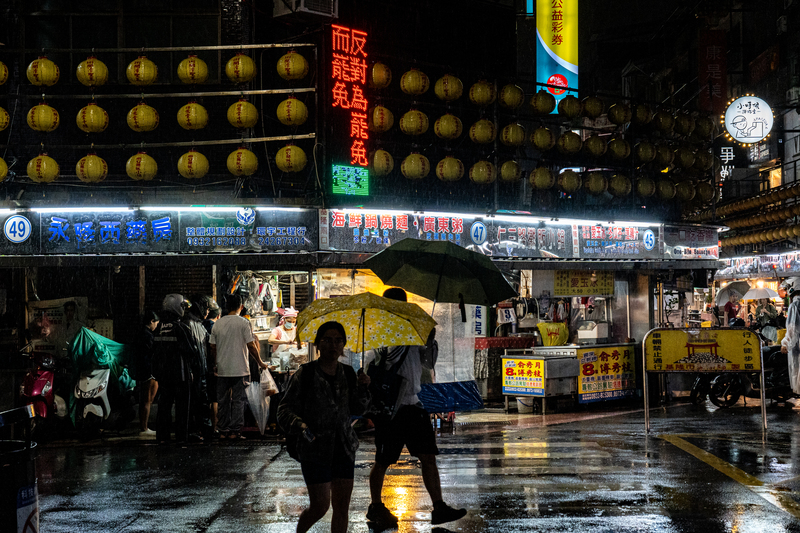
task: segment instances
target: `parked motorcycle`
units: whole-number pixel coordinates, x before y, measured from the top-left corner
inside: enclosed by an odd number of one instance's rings
[[[55,393],[55,380],[58,368],[54,356],[46,352],[34,351],[26,354],[32,361],[33,366],[23,379],[20,389],[20,397],[23,405],[32,405],[36,415],[32,420],[32,438],[41,440],[46,427],[52,424],[52,420],[63,418],[67,413],[66,401],[59,395]]]
[[[722,407],[729,407],[737,403],[740,397],[761,398],[760,379],[760,372],[752,373],[724,373],[717,376],[711,381],[708,397],[715,406]],[[797,397],[790,387],[787,356],[780,351],[781,346],[770,346],[762,349],[762,358],[764,367],[765,389],[765,397],[780,402],[784,402],[788,399]]]
[[[135,412],[133,408],[133,398],[134,382],[123,383],[112,379],[111,370],[107,368],[95,368],[82,371],[74,388],[75,406],[75,426],[80,430],[96,431],[109,428],[123,429],[127,423],[135,418]]]

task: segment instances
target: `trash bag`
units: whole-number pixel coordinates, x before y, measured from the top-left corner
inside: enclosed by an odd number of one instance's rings
[[[249,406],[258,426],[260,433],[263,435],[267,426],[269,414],[269,398],[262,390],[260,382],[250,382],[246,389],[246,394]]]
[[[268,369],[262,369],[260,376],[260,385],[263,392],[267,397],[277,394],[279,390],[275,382],[270,373]]]

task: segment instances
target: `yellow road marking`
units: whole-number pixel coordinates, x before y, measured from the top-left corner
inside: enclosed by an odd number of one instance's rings
[[[725,461],[675,435],[660,435],[659,437],[702,461],[741,484],[774,505],[792,515],[796,518],[800,518],[800,505],[792,498],[791,493],[775,490],[771,485],[767,485],[762,481]]]

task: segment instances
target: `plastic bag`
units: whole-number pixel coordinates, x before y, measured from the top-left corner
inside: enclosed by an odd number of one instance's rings
[[[278,393],[279,391],[277,386],[268,369],[262,369],[260,376],[260,386],[265,396],[269,397]]]
[[[266,428],[269,415],[269,397],[263,392],[259,382],[250,382],[246,389],[246,395],[250,409],[255,419],[261,434],[263,435]]]

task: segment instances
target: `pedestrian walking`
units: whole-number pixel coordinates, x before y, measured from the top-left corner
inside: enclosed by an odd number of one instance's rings
[[[216,376],[209,359],[207,362],[206,385],[210,402],[210,415],[212,427],[212,435],[217,435],[217,414],[218,404],[216,399],[217,389],[217,385]],[[210,337],[213,326],[220,317],[221,313],[221,309],[215,300],[209,299],[209,311],[203,323]],[[208,352],[210,358],[210,345]]]
[[[159,317],[154,311],[150,310],[142,314],[142,325],[135,343],[136,348],[134,358],[134,378],[139,389],[139,410],[140,436],[155,436],[156,432],[148,428],[148,424],[152,405],[158,390],[158,383],[153,374],[153,349],[155,332],[159,324]]]
[[[729,302],[726,303],[724,307],[724,326],[729,326],[731,320],[737,318],[741,310],[741,306],[739,302],[739,295],[732,291],[729,298]]]
[[[162,304],[163,310],[161,315],[162,321],[158,333],[154,338],[154,375],[159,384],[160,393],[158,406],[156,438],[160,444],[170,443],[172,428],[172,407],[175,407],[174,433],[177,443],[186,443],[188,436],[188,425],[191,382],[192,378],[191,361],[199,357],[189,329],[181,320],[189,303],[181,294],[168,294]]]
[[[791,287],[788,292],[788,296],[791,302],[789,306],[786,321],[786,333],[781,343],[781,352],[788,355],[788,368],[790,384],[792,391],[796,394],[800,394],[800,288]]]
[[[206,375],[208,370],[207,359],[209,348],[209,334],[203,323],[209,311],[208,297],[198,294],[190,296],[190,306],[183,318],[183,322],[190,330],[196,349],[197,357],[191,361],[192,374],[189,422],[189,441],[201,442],[212,437],[212,425],[210,413],[210,403]]]
[[[454,509],[443,501],[440,478],[435,456],[439,453],[429,415],[423,407],[417,395],[420,391],[423,368],[432,366],[426,360],[433,339],[431,335],[428,346],[395,346],[376,350],[376,359],[373,364],[383,369],[383,376],[393,376],[382,384],[373,382],[373,392],[379,387],[389,388],[388,401],[385,405],[389,412],[381,414],[374,419],[376,429],[375,438],[376,449],[375,460],[369,476],[369,483],[371,500],[366,517],[368,521],[376,523],[379,527],[392,526],[398,524],[398,518],[382,503],[382,490],[387,469],[398,460],[404,447],[420,461],[423,481],[433,503],[432,524],[437,525],[457,520],[466,515],[466,509]],[[384,292],[383,297],[407,302],[405,290],[391,287]]]
[[[307,531],[326,514],[329,507],[333,508],[331,533],[343,533],[347,531],[350,500],[353,486],[355,455],[359,442],[351,423],[351,416],[363,414],[369,404],[369,377],[361,371],[357,377],[353,368],[338,362],[347,340],[344,328],[337,322],[325,322],[318,330],[314,342],[319,355],[319,359],[302,365],[293,376],[278,409],[278,422],[287,434],[287,447],[294,458],[300,461],[302,473],[308,490],[310,503],[300,516],[296,531],[302,533]]]
[[[236,439],[245,438],[240,434],[244,421],[245,388],[250,375],[249,362],[251,356],[261,369],[267,368],[267,364],[262,361],[259,355],[259,348],[250,323],[246,318],[240,316],[243,306],[241,299],[238,295],[228,295],[226,302],[226,315],[222,317],[214,324],[210,338],[211,358],[217,379],[217,395],[218,408],[217,427],[220,439]]]

